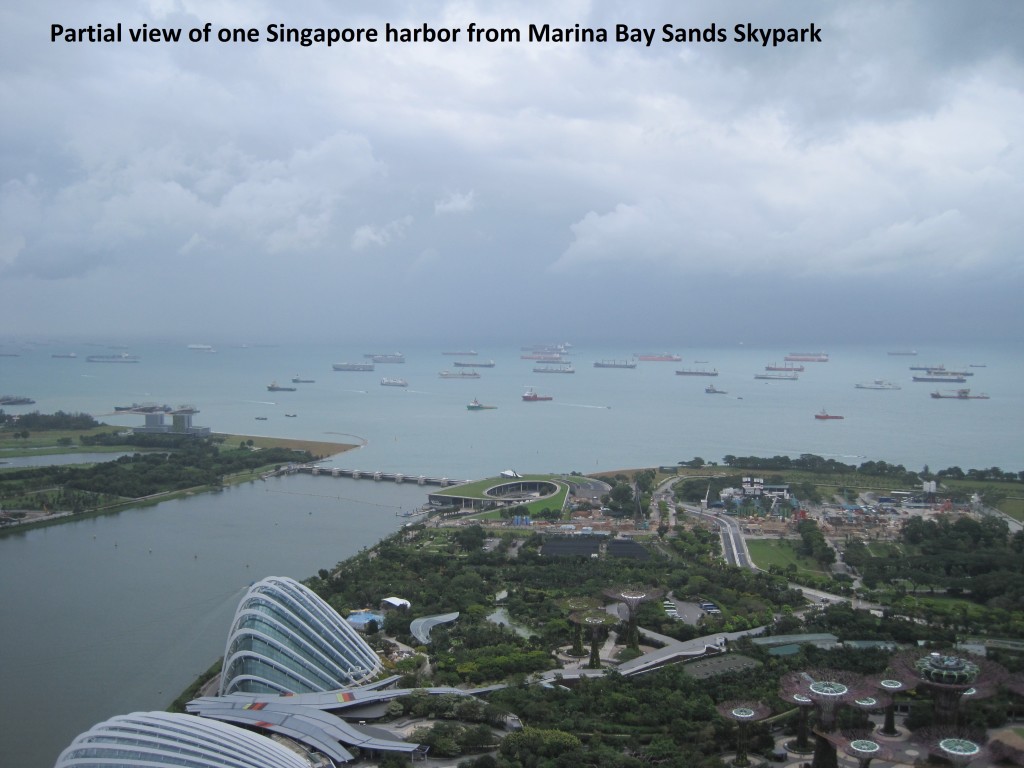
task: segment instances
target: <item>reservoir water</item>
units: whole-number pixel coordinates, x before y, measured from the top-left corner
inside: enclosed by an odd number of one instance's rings
[[[407,522],[395,513],[413,508],[426,500],[423,487],[300,476],[242,485],[229,490],[25,532],[0,539],[1,623],[5,640],[0,672],[0,752],[2,765],[47,768],[78,733],[115,714],[166,708],[185,687],[222,655],[234,609],[249,584],[270,574],[304,579],[368,547]]]
[[[479,349],[478,361],[495,360],[475,381],[438,378],[457,358],[441,355],[441,348],[405,348],[406,364],[378,364],[374,373],[333,372],[331,365],[393,348],[331,345],[225,346],[215,353],[193,351],[180,344],[138,342],[129,349],[141,359],[133,364],[96,364],[84,359],[104,350],[65,342],[54,347],[6,344],[20,356],[0,358],[0,393],[33,397],[35,405],[4,407],[8,413],[82,411],[121,428],[143,423],[140,415],[113,414],[114,406],[140,402],[196,405],[195,423],[222,433],[255,434],[363,444],[332,462],[341,467],[473,479],[506,470],[586,472],[736,456],[814,453],[854,464],[873,458],[907,466],[1024,469],[1024,357],[1019,343],[919,347],[917,357],[889,356],[885,347],[832,347],[829,363],[806,363],[798,381],[762,381],[753,378],[794,348],[677,348],[681,362],[642,362],[634,369],[595,369],[594,360],[620,360],[649,349],[644,343],[630,348],[573,348],[574,374],[543,374],[514,347]],[[0,752],[6,765],[47,768],[75,735],[107,717],[136,710],[162,709],[221,654],[234,607],[248,584],[270,574],[305,578],[374,543],[405,521],[393,513],[424,502],[426,490],[417,486],[326,478],[291,477],[0,538],[0,622],[7,640],[0,668]],[[914,384],[909,365],[974,366],[968,384]],[[930,392],[960,386],[990,395],[990,400],[931,399]],[[899,390],[863,390],[853,385],[878,378],[895,382]],[[717,369],[718,377],[676,376],[676,368]],[[520,400],[526,386],[555,399],[531,404]],[[405,378],[409,387],[382,387],[381,376]],[[471,412],[464,407],[473,397],[497,409]],[[819,422],[812,416],[823,408],[845,419]],[[268,392],[272,381],[297,388],[295,392]],[[49,357],[53,350],[78,352],[75,359]],[[8,469],[25,461],[0,455]],[[705,395],[709,383],[729,394]],[[292,376],[315,381],[291,385]]]

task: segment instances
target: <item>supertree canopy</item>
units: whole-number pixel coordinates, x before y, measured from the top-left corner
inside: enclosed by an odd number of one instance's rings
[[[858,761],[858,768],[869,768],[871,761],[876,759],[891,763],[897,759],[896,753],[887,745],[878,743],[871,738],[871,733],[855,730],[829,733],[826,737],[838,750]]]
[[[952,726],[936,725],[916,731],[913,736],[914,741],[928,750],[931,755],[961,768],[975,761],[988,760],[989,752],[986,746],[986,737],[983,729],[969,729]]]
[[[967,657],[954,651],[931,651],[914,650],[897,654],[891,662],[900,680],[928,693],[934,701],[934,719],[937,726],[954,726],[957,722],[961,697],[985,698],[994,694],[1000,682],[1007,678],[1008,673],[1001,665],[980,657]]]

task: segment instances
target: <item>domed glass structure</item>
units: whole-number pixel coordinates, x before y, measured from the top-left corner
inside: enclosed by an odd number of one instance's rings
[[[309,763],[293,752],[271,740],[240,728],[216,721],[184,714],[161,712],[141,712],[115,717],[94,726],[88,731],[79,735],[58,757],[54,768],[72,768],[76,766],[103,766],[107,768],[130,768],[144,765],[156,768],[186,766],[193,768],[309,768]]]
[[[377,655],[350,625],[330,606],[305,586],[287,577],[268,577],[253,585],[241,601],[231,625],[224,657],[220,688],[220,696],[235,692],[258,693],[305,693],[329,691],[365,683],[381,671],[382,665]]]

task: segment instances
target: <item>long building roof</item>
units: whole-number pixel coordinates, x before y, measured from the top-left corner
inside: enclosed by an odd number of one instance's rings
[[[298,697],[284,697],[256,702],[248,701],[243,697],[226,696],[222,697],[205,697],[191,701],[187,706],[189,712],[218,721],[257,727],[295,739],[326,754],[333,759],[346,762],[355,758],[344,746],[409,754],[418,750],[420,745],[395,739],[381,738],[379,729],[368,729],[350,724],[338,717],[304,703],[291,701]]]

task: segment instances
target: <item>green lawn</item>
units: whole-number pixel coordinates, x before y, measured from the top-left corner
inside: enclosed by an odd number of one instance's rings
[[[759,568],[766,570],[773,565],[784,570],[791,564],[795,564],[798,570],[821,575],[828,575],[818,562],[810,558],[799,557],[789,541],[762,539],[747,539],[746,543],[752,560]]]
[[[552,482],[558,489],[554,495],[545,499],[530,502],[525,504],[529,514],[533,515],[544,509],[563,509],[570,486],[557,475],[539,475],[525,475],[517,479],[548,481]],[[498,477],[476,481],[466,484],[440,490],[434,493],[441,495],[450,495],[480,498],[486,498],[485,491],[493,486],[516,481],[512,479]],[[495,511],[480,513],[473,516],[481,519],[501,519],[500,511]]]
[[[874,557],[883,557],[898,556],[904,553],[902,546],[894,542],[871,542],[866,545],[869,553]]]

